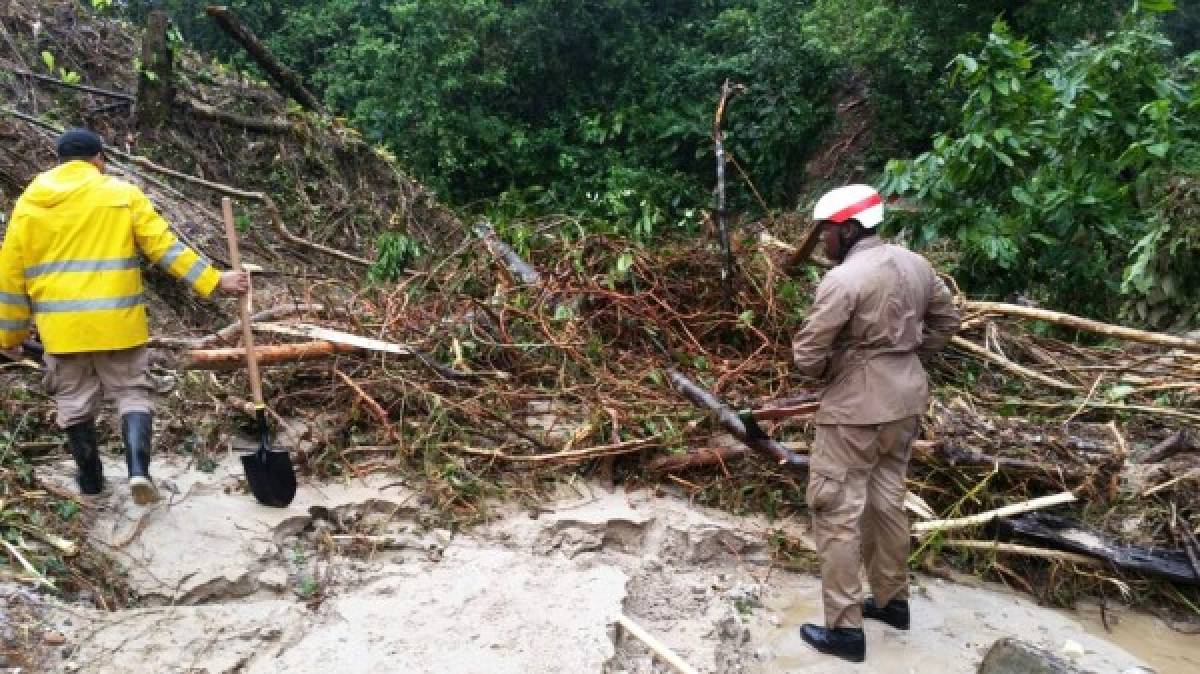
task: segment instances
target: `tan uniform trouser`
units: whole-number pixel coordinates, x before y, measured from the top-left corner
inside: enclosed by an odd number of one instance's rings
[[[863,595],[859,568],[865,565],[871,589],[878,605],[908,597],[906,562],[909,550],[909,526],[903,507],[905,479],[911,444],[918,426],[918,417],[911,417],[892,422],[871,426],[818,425],[814,444],[806,499],[812,515],[814,537],[821,564],[822,594],[826,627],[861,627]]]
[[[152,383],[148,375],[149,355],[145,346],[124,350],[52,355],[48,353],[43,356],[46,364],[44,379],[47,392],[54,396],[58,409],[57,422],[61,429],[94,418],[104,396],[115,402],[119,417],[131,412],[152,412]]]

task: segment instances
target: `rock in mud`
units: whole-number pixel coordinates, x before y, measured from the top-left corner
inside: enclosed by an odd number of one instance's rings
[[[996,641],[986,655],[978,670],[978,674],[1084,674],[1085,670],[1080,669],[1051,653],[1035,646],[1012,638],[1003,638]]]

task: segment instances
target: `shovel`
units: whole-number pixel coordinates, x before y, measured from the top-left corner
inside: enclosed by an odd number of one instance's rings
[[[239,304],[244,346],[246,353],[248,375],[252,391],[260,442],[257,451],[240,456],[252,494],[260,504],[275,507],[286,507],[293,501],[297,486],[295,472],[289,453],[285,450],[273,450],[270,445],[264,402],[254,343],[249,307],[249,292],[240,298]],[[242,272],[231,201],[227,196],[222,201],[222,208],[229,249],[231,268]]]

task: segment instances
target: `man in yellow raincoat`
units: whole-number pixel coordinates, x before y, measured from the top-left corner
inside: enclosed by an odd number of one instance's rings
[[[105,486],[93,419],[105,394],[116,402],[126,453],[130,485],[135,502],[143,505],[159,498],[148,472],[152,427],[152,388],[148,373],[148,330],[139,253],[208,298],[216,289],[229,294],[245,294],[249,279],[241,272],[219,272],[199,254],[179,241],[138,187],[104,174],[105,159],[101,137],[86,129],[70,129],[56,141],[59,166],[38,175],[17,201],[0,249],[0,350],[18,348],[34,324],[45,349],[45,384],[57,402],[57,424],[66,431],[71,452],[78,468],[78,483],[83,494],[99,494]]]

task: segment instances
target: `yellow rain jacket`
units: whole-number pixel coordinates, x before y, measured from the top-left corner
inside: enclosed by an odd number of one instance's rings
[[[17,201],[0,250],[0,348],[13,348],[27,336],[32,317],[47,353],[58,354],[126,349],[146,344],[148,335],[139,252],[174,276],[188,282],[201,297],[211,295],[221,274],[196,252],[179,242],[138,187],[104,174],[87,161],[74,160],[38,175]]]

